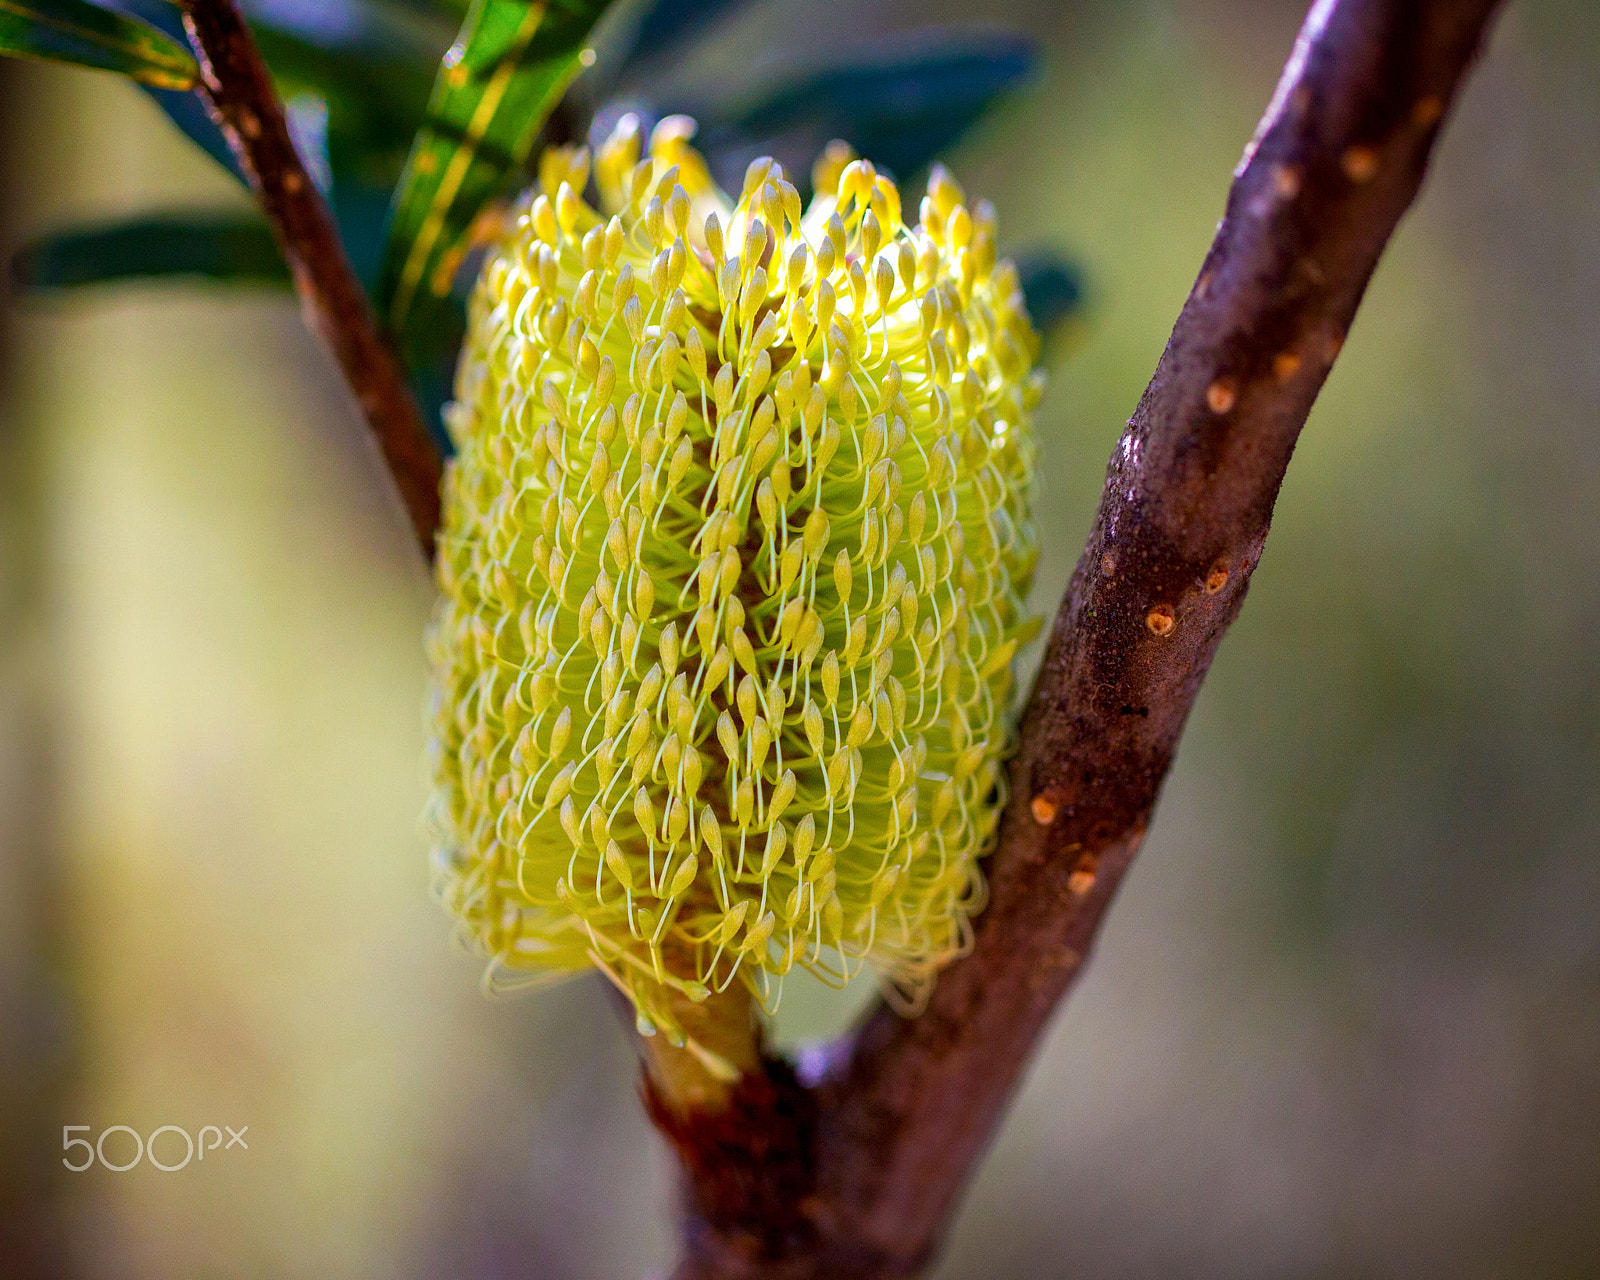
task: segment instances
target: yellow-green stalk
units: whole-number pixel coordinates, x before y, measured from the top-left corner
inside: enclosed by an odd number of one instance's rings
[[[633,1000],[643,1032],[686,1038],[676,1009],[740,982],[770,1005],[779,979],[797,964],[839,984],[867,960],[908,1007],[923,1001],[937,970],[963,951],[985,892],[979,866],[1002,800],[1014,653],[1038,625],[1022,608],[1037,553],[1030,514],[1037,345],[1011,264],[996,260],[994,215],[936,167],[915,223],[904,224],[897,187],[837,143],[818,161],[810,209],[773,161],[755,160],[736,204],[716,188],[681,116],[656,127],[643,160],[637,122],[627,119],[596,155],[599,212],[585,202],[591,167],[585,150],[552,149],[478,281],[448,424],[458,451],[448,473],[437,569],[442,598],[431,633],[435,857],[443,899],[490,962],[494,984],[598,966]]]

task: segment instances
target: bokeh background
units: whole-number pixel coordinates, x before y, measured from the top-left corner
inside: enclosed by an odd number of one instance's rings
[[[1302,439],[1249,600],[1205,687],[1149,841],[955,1228],[941,1277],[1572,1277],[1600,1275],[1600,16],[1591,0],[1511,0]],[[639,1112],[631,1053],[594,981],[492,1002],[431,901],[421,835],[423,629],[431,588],[335,372],[284,294],[131,287],[5,307],[0,433],[0,1275],[23,1277],[642,1277],[670,1260],[671,1170]],[[1040,609],[1053,609],[1089,524],[1107,456],[1157,357],[1221,212],[1226,183],[1304,15],[1293,0],[990,0],[974,5],[789,0],[757,6],[671,75],[737,77],[940,17],[991,18],[1033,33],[1048,51],[1043,77],[951,155],[959,178],[997,203],[1004,240],[1064,248],[1087,272],[1090,308],[1050,354],[1054,379],[1042,409]],[[129,85],[85,72],[1,64],[0,249],[62,222],[241,195]],[[178,1171],[65,1172],[58,1137],[64,1126],[248,1125],[248,1144]],[[865,996],[792,984],[777,1029],[787,1045],[840,1028]]]

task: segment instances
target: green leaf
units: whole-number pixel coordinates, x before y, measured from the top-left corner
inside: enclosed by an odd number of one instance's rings
[[[197,90],[172,90],[142,84],[141,90],[155,102],[180,131],[226,170],[241,186],[248,187],[248,180],[220,130],[214,123]],[[168,0],[102,0],[104,6],[146,23],[182,46],[186,41],[180,10]]]
[[[746,157],[762,150],[786,162],[791,155],[806,157],[806,163],[790,171],[804,176],[810,160],[832,137],[846,140],[868,159],[906,182],[951,146],[994,105],[1034,77],[1039,62],[1038,49],[1026,35],[987,29],[934,28],[852,44],[839,59],[797,74],[774,77],[752,93],[710,104],[674,103],[675,108],[695,117],[701,126],[696,144],[710,157],[731,153]]]
[[[455,34],[456,26],[439,15],[415,13],[369,0],[249,0],[244,7],[255,29],[257,44],[281,87],[290,93],[308,89],[323,99],[329,109],[328,142],[334,169],[356,168],[364,179],[393,185],[423,119],[439,60]]]
[[[381,58],[420,59],[430,73],[460,27],[460,11],[453,16],[414,6],[402,0],[240,0],[241,7],[255,30],[270,29],[293,35],[320,48],[361,52]]]
[[[459,256],[458,248],[474,218],[520,170],[543,123],[585,61],[585,42],[609,0],[473,0],[458,38],[444,58],[426,113],[396,192],[379,298],[392,327],[407,348],[448,291]]]
[[[196,82],[199,68],[189,51],[144,23],[81,0],[0,0],[0,53],[118,72],[145,84],[168,89],[187,89]]]
[[[392,182],[424,116],[431,80],[431,64],[359,49],[320,47],[293,34],[262,27],[255,32],[259,49],[287,96],[297,90],[310,90],[325,100],[329,113],[328,141],[336,166],[357,166],[370,176]]]
[[[685,44],[704,34],[713,26],[734,19],[751,0],[650,0],[624,57],[622,71],[626,72],[641,64],[652,63],[660,65],[660,60],[672,54]]]
[[[1065,321],[1079,314],[1084,306],[1084,283],[1081,269],[1053,250],[1045,248],[1015,253],[1012,257],[1034,328],[1046,338]]]
[[[289,284],[288,272],[267,224],[258,215],[201,212],[152,215],[115,223],[78,228],[40,238],[22,247],[11,261],[12,279],[20,291],[37,292],[116,282],[184,278],[240,283]]]

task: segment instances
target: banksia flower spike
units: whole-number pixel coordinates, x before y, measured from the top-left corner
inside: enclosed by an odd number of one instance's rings
[[[656,127],[643,160],[637,121],[626,118],[594,158],[600,213],[585,202],[591,167],[586,151],[555,147],[479,277],[449,425],[458,453],[448,472],[438,570],[442,599],[431,633],[435,855],[443,896],[501,981],[599,966],[634,1002],[642,1030],[684,1039],[675,1009],[741,982],[769,1004],[796,964],[840,983],[867,960],[908,1006],[920,1003],[939,968],[962,951],[985,892],[978,863],[997,821],[1015,652],[1037,629],[1022,609],[1037,551],[1029,514],[1036,343],[1011,264],[995,259],[994,213],[936,168],[914,224],[905,224],[896,185],[835,143],[817,164],[810,210],[772,160],[752,162],[736,204],[717,189],[680,116]]]

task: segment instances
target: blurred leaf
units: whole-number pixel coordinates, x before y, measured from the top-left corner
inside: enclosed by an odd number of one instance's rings
[[[655,0],[644,12],[620,70],[625,71],[640,63],[653,61],[703,33],[716,22],[730,17],[751,0]]]
[[[392,182],[423,117],[432,81],[433,62],[358,48],[320,46],[293,34],[259,26],[256,32],[258,46],[274,75],[288,95],[297,90],[312,90],[328,107],[328,148],[335,170],[350,165]]]
[[[141,86],[181,132],[231,174],[240,184],[248,186],[248,181],[225,138],[212,119],[204,103],[194,91],[165,90]]]
[[[379,0],[248,0],[244,7],[251,20],[258,45],[288,98],[307,89],[323,99],[329,110],[328,147],[333,169],[354,168],[360,180],[392,185],[422,116],[437,59],[452,30],[443,18]],[[198,96],[152,89],[151,95],[183,132],[244,183],[246,178]],[[176,40],[186,41],[180,9],[169,0],[104,0],[107,5],[144,21]]]
[[[241,6],[256,30],[268,29],[292,36],[316,47],[393,59],[420,61],[432,68],[455,34],[455,26],[445,14],[431,7],[421,7],[392,0],[241,0]]]
[[[906,180],[947,149],[1001,97],[1029,79],[1037,66],[1036,46],[1025,36],[1006,32],[936,29],[878,41],[862,55],[785,80],[744,98],[685,110],[701,122],[699,145],[712,156],[737,151],[747,159],[772,140],[791,139],[790,154],[814,155],[829,139],[843,138],[869,159]]]
[[[44,237],[25,245],[11,260],[12,279],[19,290],[33,292],[123,281],[187,278],[243,283],[289,284],[289,274],[267,224],[258,216],[199,212],[155,215],[111,224],[81,228]]]
[[[380,294],[390,324],[406,345],[428,321],[432,301],[447,295],[460,257],[459,245],[472,221],[487,202],[501,193],[522,165],[544,121],[583,64],[584,43],[609,0],[474,0],[455,44],[445,56],[427,108],[427,119],[415,142],[396,194]]]
[[[1082,308],[1084,295],[1082,278],[1078,268],[1050,250],[1036,250],[1012,255],[1032,323],[1040,334],[1047,337],[1052,330]]]
[[[163,89],[141,84],[141,89],[156,103],[180,131],[221,165],[242,185],[248,185],[246,177],[221,132],[212,119],[197,91]],[[104,0],[105,6],[147,23],[177,43],[186,44],[187,38],[183,27],[181,10],[169,0]]]
[[[330,193],[329,202],[351,265],[369,294],[374,293],[381,268],[392,184],[365,181],[347,172],[337,178]]]
[[[53,61],[122,73],[142,83],[168,89],[184,89],[196,83],[199,68],[185,45],[171,41],[147,24],[81,0],[0,0],[0,53]]]
[[[296,146],[320,187],[331,176],[329,200],[353,266],[369,289],[375,288],[392,188],[424,111],[436,60],[456,29],[441,14],[403,0],[332,0],[324,11],[324,0],[247,0],[246,9],[255,24],[255,35],[286,96],[286,113]],[[178,127],[244,184],[246,177],[197,94],[146,89]],[[105,0],[180,40],[185,38],[180,10],[168,0]],[[318,105],[327,111],[325,140],[316,115]]]
[[[449,351],[431,356],[421,361],[411,375],[411,385],[425,423],[431,435],[445,457],[454,456],[454,446],[444,422],[443,412],[446,405],[453,399],[457,353],[460,343],[459,335],[454,347]]]

